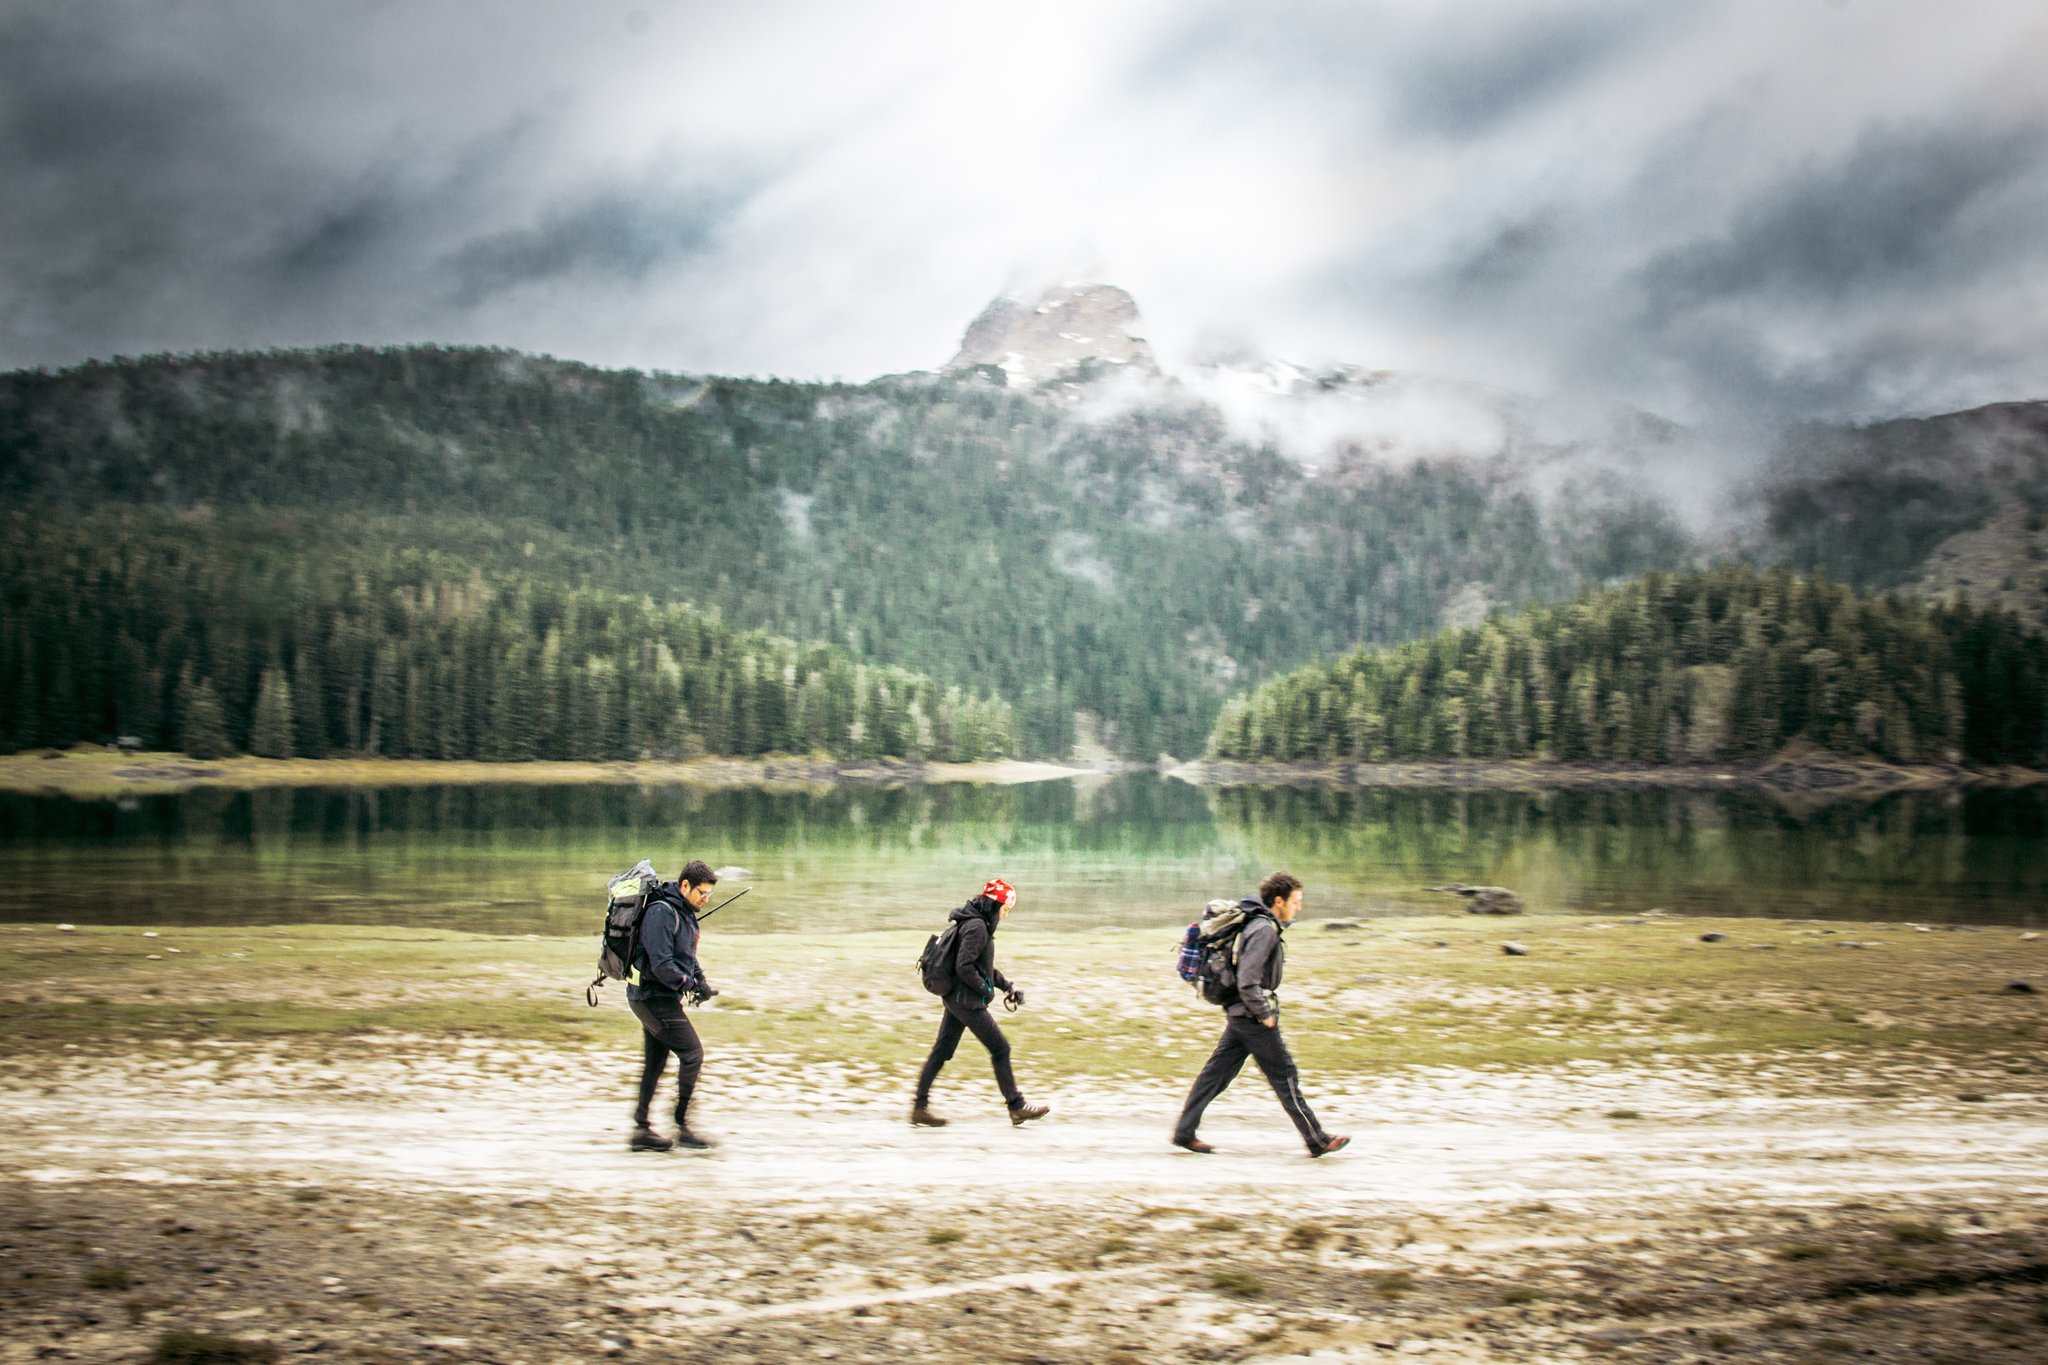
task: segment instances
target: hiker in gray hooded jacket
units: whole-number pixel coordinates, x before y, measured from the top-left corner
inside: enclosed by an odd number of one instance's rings
[[[1192,1152],[1207,1153],[1215,1149],[1196,1135],[1204,1110],[1238,1075],[1248,1056],[1255,1060],[1314,1158],[1347,1146],[1349,1136],[1328,1134],[1320,1125],[1300,1089],[1298,1070],[1280,1033],[1278,992],[1284,971],[1284,929],[1300,912],[1304,895],[1303,884],[1289,873],[1277,872],[1262,882],[1257,899],[1247,897],[1239,905],[1246,915],[1236,948],[1236,991],[1225,1007],[1225,1028],[1220,1041],[1193,1084],[1173,1133],[1174,1144]]]

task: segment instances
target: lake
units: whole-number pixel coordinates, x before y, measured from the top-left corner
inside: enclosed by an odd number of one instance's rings
[[[1448,880],[1515,887],[1537,909],[1615,916],[1645,912],[2031,925],[2048,921],[2048,792],[1983,788],[1808,805],[1755,792],[1632,790],[1523,793],[1396,790],[1204,789],[1150,774],[1005,786],[846,787],[813,791],[588,786],[201,791],[109,801],[0,794],[0,921],[160,924],[414,924],[501,933],[574,934],[592,930],[606,877],[648,855],[668,877],[690,856],[750,870],[755,891],[714,923],[719,930],[925,928],[995,874],[1016,882],[1024,896],[1014,926],[1156,925],[1193,918],[1207,897],[1245,893],[1265,871],[1284,866],[1309,882],[1307,918],[1459,910],[1460,901],[1424,888]]]

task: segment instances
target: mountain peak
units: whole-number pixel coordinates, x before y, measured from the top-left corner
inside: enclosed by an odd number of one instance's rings
[[[1001,369],[1012,387],[1036,387],[1058,379],[1074,377],[1077,370],[1129,367],[1156,374],[1157,367],[1147,342],[1134,331],[1140,315],[1131,294],[1112,285],[1070,282],[1052,286],[1030,301],[1006,295],[993,300],[968,327],[958,352],[944,367],[951,372],[989,364]]]

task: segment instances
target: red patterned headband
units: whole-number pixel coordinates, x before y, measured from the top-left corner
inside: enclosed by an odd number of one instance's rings
[[[981,894],[1005,906],[1014,905],[1016,898],[1016,891],[1009,883],[1000,879],[991,879],[983,886]]]

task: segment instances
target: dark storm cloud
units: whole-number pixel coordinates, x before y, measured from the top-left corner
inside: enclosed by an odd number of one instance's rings
[[[346,274],[383,256],[406,228],[415,204],[411,196],[388,184],[366,190],[333,208],[318,211],[310,223],[300,225],[280,224],[281,240],[266,254],[269,273],[287,285]]]
[[[1454,259],[1441,274],[1444,284],[1462,296],[1492,295],[1515,286],[1538,270],[1557,248],[1560,230],[1556,220],[1541,212],[1511,221],[1486,234],[1483,240]]]
[[[509,0],[485,23],[457,0],[312,7],[257,0],[80,0],[0,13],[0,366],[59,364],[117,352],[360,341],[473,341],[648,367],[856,377],[938,363],[992,292],[1022,278],[1100,278],[1132,290],[1169,365],[1215,334],[1288,359],[1349,361],[1625,400],[1691,420],[1728,412],[1859,418],[2039,393],[2048,345],[2048,99],[2036,90],[2048,21],[2029,0],[1988,0],[1935,13],[1913,0],[1702,0],[1677,6],[1585,0],[1282,0],[1258,8],[1183,0],[1048,0],[1028,11],[920,0],[544,4]]]
[[[84,157],[134,169],[190,140],[219,135],[231,122],[226,99],[200,82],[135,67],[98,36],[65,22],[62,15],[19,14],[0,23],[0,147],[28,169],[72,170]]]
[[[536,111],[468,138],[427,169],[412,165],[411,147],[391,144],[376,150],[370,165],[347,181],[313,185],[304,200],[278,207],[252,250],[252,275],[267,282],[273,297],[366,288],[393,270],[412,272],[428,295],[459,295],[465,308],[490,294],[480,277],[473,288],[461,273],[453,290],[445,280],[450,267],[512,250],[518,240],[536,233],[493,227],[502,212],[502,188],[545,165],[554,125],[545,111]],[[583,209],[553,209],[552,224],[581,212],[595,215],[628,190],[611,190]],[[526,279],[546,272],[528,269]]]
[[[1278,92],[1318,91],[1336,118],[1347,123],[1375,116],[1404,134],[1455,140],[1477,137],[1575,87],[1641,45],[1675,34],[1692,21],[1694,7],[1602,3],[1537,6],[1493,3],[1462,7],[1293,1],[1266,6],[1214,5],[1189,13],[1160,35],[1132,70],[1133,86],[1143,92],[1174,91],[1195,73]]]
[[[0,182],[6,189],[0,212],[0,268],[17,277],[41,274],[41,299],[9,299],[17,308],[61,296],[69,308],[88,316],[116,313],[123,299],[154,291],[163,276],[178,269],[193,244],[193,207],[224,188],[209,165],[181,165],[184,149],[203,145],[227,160],[244,160],[250,144],[231,100],[201,81],[135,64],[67,10],[0,19]]]
[[[638,186],[614,188],[550,210],[537,226],[494,232],[462,247],[449,259],[454,281],[451,297],[461,307],[521,286],[569,277],[584,277],[632,283],[644,280],[658,267],[707,254],[715,242],[717,230],[744,203],[745,193],[737,188],[679,196],[658,186]]]
[[[2048,124],[1992,129],[1958,125],[1868,129],[1837,159],[1801,165],[1738,205],[1726,230],[1669,246],[1616,284],[1603,326],[1584,339],[1580,365],[1610,373],[1648,366],[1682,378],[1690,393],[1716,407],[1783,419],[1808,414],[1878,416],[1891,396],[1935,371],[2019,375],[2041,363],[2039,333],[2014,335],[2002,320],[2026,294],[2008,292],[2048,273],[2048,243],[2040,229],[2048,171]],[[1982,396],[2037,397],[2038,388]]]
[[[1551,98],[1566,94],[1593,73],[1684,17],[1684,6],[1633,5],[1624,7],[1602,6],[1516,17],[1502,25],[1446,20],[1443,31],[1428,36],[1428,45],[1395,68],[1392,102],[1393,122],[1408,131],[1451,138],[1468,138],[1484,134]]]
[[[2043,394],[2048,334],[2041,311],[2048,247],[2048,112],[1999,67],[2041,44],[2020,21],[2002,51],[1990,23],[1971,34],[1877,30],[1815,7],[1802,34],[1757,35],[1706,25],[1701,34],[1617,35],[1615,44],[1649,60],[1661,41],[1673,43],[1644,79],[1632,58],[1581,62],[1542,95],[1570,122],[1564,139],[1517,116],[1479,133],[1453,159],[1422,214],[1399,215],[1320,278],[1352,310],[1434,333],[1466,369],[1504,355],[1552,382],[1702,420],[1750,427],[1805,417],[1860,419]],[[1705,62],[1696,49],[1711,38],[1745,63]]]
[[[1666,250],[1643,269],[1640,279],[1648,319],[1743,296],[1834,305],[1866,292],[1910,292],[1983,264],[1966,239],[1969,220],[1983,212],[2001,213],[1993,201],[2001,191],[2039,177],[2048,161],[2048,125],[1992,131],[1953,126],[1871,130],[1839,162],[1804,167],[1742,207],[1728,233]],[[2008,224],[2001,250],[2040,253],[2042,224],[2030,218]]]
[[[183,313],[193,345],[216,344],[212,323],[237,309],[243,296],[265,292],[265,255],[284,256],[295,283],[333,268],[345,239],[364,231],[364,212],[303,231],[292,221],[321,188],[266,128],[262,117],[206,73],[155,62],[124,40],[121,25],[95,25],[90,5],[0,23],[0,180],[10,188],[1,213],[0,279],[11,305],[9,329],[29,347],[54,349],[60,361],[88,353],[179,346],[172,327],[159,332],[150,318],[161,309]],[[242,256],[232,280],[224,278],[228,256]],[[212,300],[180,298],[196,283]]]
[[[78,6],[0,19],[0,366],[70,362],[92,355],[339,341],[470,340],[546,348],[557,343],[548,317],[521,304],[535,287],[633,286],[701,255],[760,178],[733,171],[731,154],[692,157],[651,138],[620,154],[618,130],[574,127],[615,67],[620,43],[646,34],[651,22],[611,26],[549,16],[568,41],[526,20],[485,31],[512,59],[467,50],[443,69],[435,60],[481,41],[449,6],[303,13],[227,0],[162,9],[123,0],[92,0]]]

